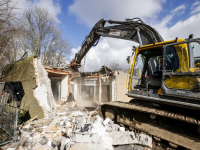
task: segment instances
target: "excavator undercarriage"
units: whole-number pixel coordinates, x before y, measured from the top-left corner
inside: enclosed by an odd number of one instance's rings
[[[199,129],[200,121],[198,117],[199,111],[196,111],[188,113],[186,112],[189,110],[181,109],[178,112],[176,107],[169,107],[171,108],[160,106],[157,104],[138,101],[140,100],[133,99],[130,103],[118,102],[114,102],[104,103],[99,109],[99,113],[102,117],[106,118],[108,117],[118,123],[122,126],[124,126],[129,130],[133,130],[133,131],[145,133],[153,137],[154,141],[161,143],[163,142],[169,144],[165,146],[169,148],[180,149],[193,149],[197,150],[200,146],[200,141],[199,137],[200,137]]]

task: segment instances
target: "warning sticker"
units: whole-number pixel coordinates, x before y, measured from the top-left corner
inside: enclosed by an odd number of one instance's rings
[[[121,30],[119,30],[111,29],[109,33],[109,35],[118,36],[120,36]]]

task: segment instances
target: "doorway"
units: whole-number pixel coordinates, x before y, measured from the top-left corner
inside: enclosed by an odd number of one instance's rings
[[[109,102],[110,100],[110,85],[102,85],[102,89],[101,102]]]
[[[53,94],[55,101],[60,101],[61,99],[61,79],[51,79],[51,85]]]
[[[94,86],[82,85],[81,88],[81,96],[82,100],[85,100],[94,101]]]

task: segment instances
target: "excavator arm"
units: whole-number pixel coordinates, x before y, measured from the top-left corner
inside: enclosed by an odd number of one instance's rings
[[[145,45],[163,41],[163,39],[160,35],[155,29],[150,26],[143,23],[143,21],[138,18],[133,18],[135,19],[126,19],[125,21],[121,21],[107,20],[102,19],[96,23],[89,34],[85,39],[82,44],[81,48],[79,52],[75,54],[75,58],[71,61],[71,68],[77,70],[81,65],[81,61],[90,49],[92,46],[96,46],[101,36],[121,39],[133,41],[140,44],[141,45]],[[115,24],[113,25],[104,27],[106,22],[110,24]]]

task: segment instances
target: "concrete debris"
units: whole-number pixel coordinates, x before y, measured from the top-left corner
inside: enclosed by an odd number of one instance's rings
[[[72,113],[69,115],[75,117],[81,116],[84,116],[84,114],[80,111],[76,111]]]
[[[124,127],[120,127],[119,130],[120,131],[125,131],[125,128]]]
[[[116,145],[133,144],[138,144],[148,147],[152,147],[152,138],[147,135],[137,133],[136,135],[134,132],[124,131],[119,132],[115,131],[113,132],[108,132],[108,136],[112,138],[112,145]]]
[[[39,143],[43,145],[47,144],[48,140],[44,135],[40,140]]]
[[[26,126],[21,128],[20,133],[21,133],[20,138],[19,144],[16,143],[15,150],[19,149],[20,150],[27,149],[38,150],[51,149],[58,150],[56,149],[65,150],[77,150],[81,149],[94,150],[130,150],[145,149],[152,148],[152,139],[147,135],[126,131],[124,127],[121,127],[108,118],[104,120],[98,115],[96,110],[88,110],[78,105],[74,102],[59,102],[56,106],[56,115],[53,120],[48,119],[46,118],[38,120],[30,120]],[[13,146],[9,145],[10,149]]]
[[[133,146],[131,145],[117,145],[119,146],[114,146],[114,150],[133,150]],[[141,148],[141,150],[142,150],[142,149]]]

